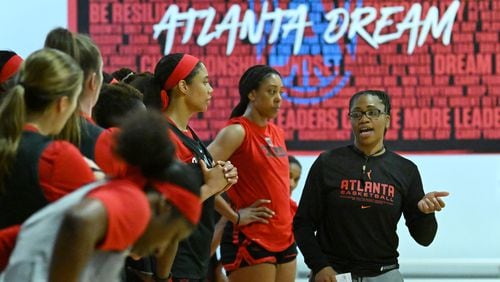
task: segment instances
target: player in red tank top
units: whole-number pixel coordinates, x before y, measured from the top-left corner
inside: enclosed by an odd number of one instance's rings
[[[248,69],[241,78],[239,83],[240,101],[233,111],[228,126],[221,131],[209,148],[215,159],[230,160],[240,171],[238,182],[227,194],[236,210],[246,207],[260,199],[270,199],[266,207],[273,211],[273,216],[268,219],[268,225],[258,222],[244,226],[235,226],[232,222],[226,225],[221,243],[222,261],[231,281],[294,281],[296,269],[295,257],[297,253],[292,232],[292,221],[290,193],[289,167],[284,135],[282,130],[270,122],[278,113],[282,100],[281,96],[283,85],[280,74],[270,66],[257,65]]]

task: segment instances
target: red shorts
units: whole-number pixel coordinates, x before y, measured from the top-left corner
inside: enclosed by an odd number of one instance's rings
[[[247,238],[243,233],[233,229],[233,223],[228,222],[225,227],[220,246],[221,254],[221,261],[227,273],[229,273],[243,267],[265,263],[276,264],[282,264],[293,261],[297,255],[297,251],[296,244],[294,243],[284,250],[279,252],[272,252],[265,249],[261,246]]]

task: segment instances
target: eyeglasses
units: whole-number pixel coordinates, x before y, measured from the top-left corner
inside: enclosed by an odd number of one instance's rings
[[[385,114],[386,113],[378,109],[369,109],[371,110],[363,111],[355,111],[351,112],[348,114],[351,119],[356,119],[354,120],[361,119],[363,115],[365,115],[370,119],[374,119],[378,118],[381,114]]]

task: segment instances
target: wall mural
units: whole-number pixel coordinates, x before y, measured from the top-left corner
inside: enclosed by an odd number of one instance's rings
[[[500,2],[492,0],[462,1],[447,0],[423,1],[353,1],[221,1],[205,1],[121,0],[71,0],[77,6],[69,21],[77,23],[76,30],[89,34],[101,49],[104,59],[105,70],[111,72],[125,66],[140,72],[153,70],[156,62],[165,54],[180,52],[189,53],[200,58],[208,69],[215,95],[208,111],[199,115],[191,124],[203,140],[210,141],[224,125],[238,99],[237,85],[240,76],[246,68],[254,64],[269,64],[281,72],[286,89],[282,108],[275,122],[285,130],[289,150],[318,151],[350,143],[351,135],[348,116],[348,99],[354,92],[365,89],[382,89],[388,91],[392,99],[391,127],[386,134],[386,144],[394,151],[500,152],[500,17]]]

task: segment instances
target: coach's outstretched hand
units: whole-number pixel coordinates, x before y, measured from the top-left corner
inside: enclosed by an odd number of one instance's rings
[[[418,203],[417,205],[420,211],[427,214],[437,211],[441,211],[445,206],[445,202],[443,201],[442,197],[445,197],[449,195],[449,192],[444,191],[438,192],[434,191],[434,192],[427,193]]]

